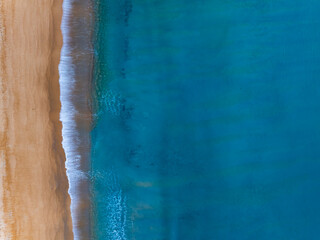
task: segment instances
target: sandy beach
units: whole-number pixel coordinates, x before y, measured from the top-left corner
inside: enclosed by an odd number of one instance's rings
[[[70,199],[68,193],[68,184],[65,167],[65,155],[61,143],[61,123],[59,119],[60,108],[58,67],[62,42],[60,27],[62,12],[62,0],[45,0],[0,0],[1,11],[0,18],[1,43],[0,102],[0,167],[0,239],[43,240],[58,239],[73,239],[70,209]]]

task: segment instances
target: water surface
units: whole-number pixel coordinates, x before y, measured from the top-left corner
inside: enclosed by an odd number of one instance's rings
[[[96,100],[95,125],[91,133],[92,141],[91,161],[94,204],[93,214],[95,239],[191,239],[221,240],[238,239],[317,239],[320,220],[319,194],[320,177],[319,173],[320,141],[320,83],[319,79],[320,37],[320,1],[269,1],[165,0],[159,1],[121,0],[117,1],[95,0],[96,25],[94,41],[95,57],[94,82]]]

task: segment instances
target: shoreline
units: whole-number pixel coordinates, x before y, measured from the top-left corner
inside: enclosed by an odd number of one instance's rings
[[[60,119],[62,123],[62,132],[63,140],[62,144],[66,155],[66,166],[69,183],[69,193],[71,200],[71,214],[72,218],[74,239],[90,239],[91,235],[91,217],[90,180],[90,135],[92,119],[92,115],[90,102],[91,98],[91,87],[93,56],[91,37],[92,39],[93,10],[91,1],[81,0],[74,2],[70,0],[63,1],[63,14],[61,27],[64,41],[61,53],[61,60],[59,66],[60,80],[60,97],[62,106],[61,108]]]
[[[60,52],[62,45],[62,34],[60,28],[62,13],[62,0],[57,1],[49,0],[43,1],[39,0],[25,1],[1,1],[3,27],[6,32],[1,43],[1,77],[0,81],[1,99],[0,105],[1,117],[0,153],[1,169],[1,189],[0,237],[6,239],[73,239],[72,226],[70,210],[70,198],[68,194],[68,183],[65,166],[65,155],[62,146],[62,125],[59,119],[60,111],[60,94],[58,65],[60,61]]]

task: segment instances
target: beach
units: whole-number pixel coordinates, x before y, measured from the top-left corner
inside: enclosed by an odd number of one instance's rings
[[[0,1],[1,14],[0,19],[1,40],[0,105],[0,172],[0,239],[43,240],[58,239],[73,239],[72,226],[70,207],[71,202],[68,193],[68,183],[65,166],[65,156],[62,146],[61,123],[59,119],[60,110],[59,77],[58,67],[60,59],[60,52],[62,45],[62,36],[60,28],[62,13],[62,0],[15,0],[15,1]]]
[[[32,240],[181,239],[185,240],[204,239],[226,240],[318,239],[320,219],[319,199],[320,139],[320,83],[319,79],[320,43],[319,20],[320,1],[188,1],[164,0],[160,1],[52,0],[0,0],[0,240]]]

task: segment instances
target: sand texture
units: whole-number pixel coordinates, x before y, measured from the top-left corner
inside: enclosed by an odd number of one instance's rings
[[[68,195],[68,183],[65,168],[65,157],[61,143],[61,123],[59,119],[60,108],[58,67],[62,42],[60,27],[62,10],[62,0],[0,0],[1,15],[0,20],[1,41],[0,86],[0,186],[0,239],[43,240],[56,239],[60,240],[73,238],[70,210],[70,199]]]

